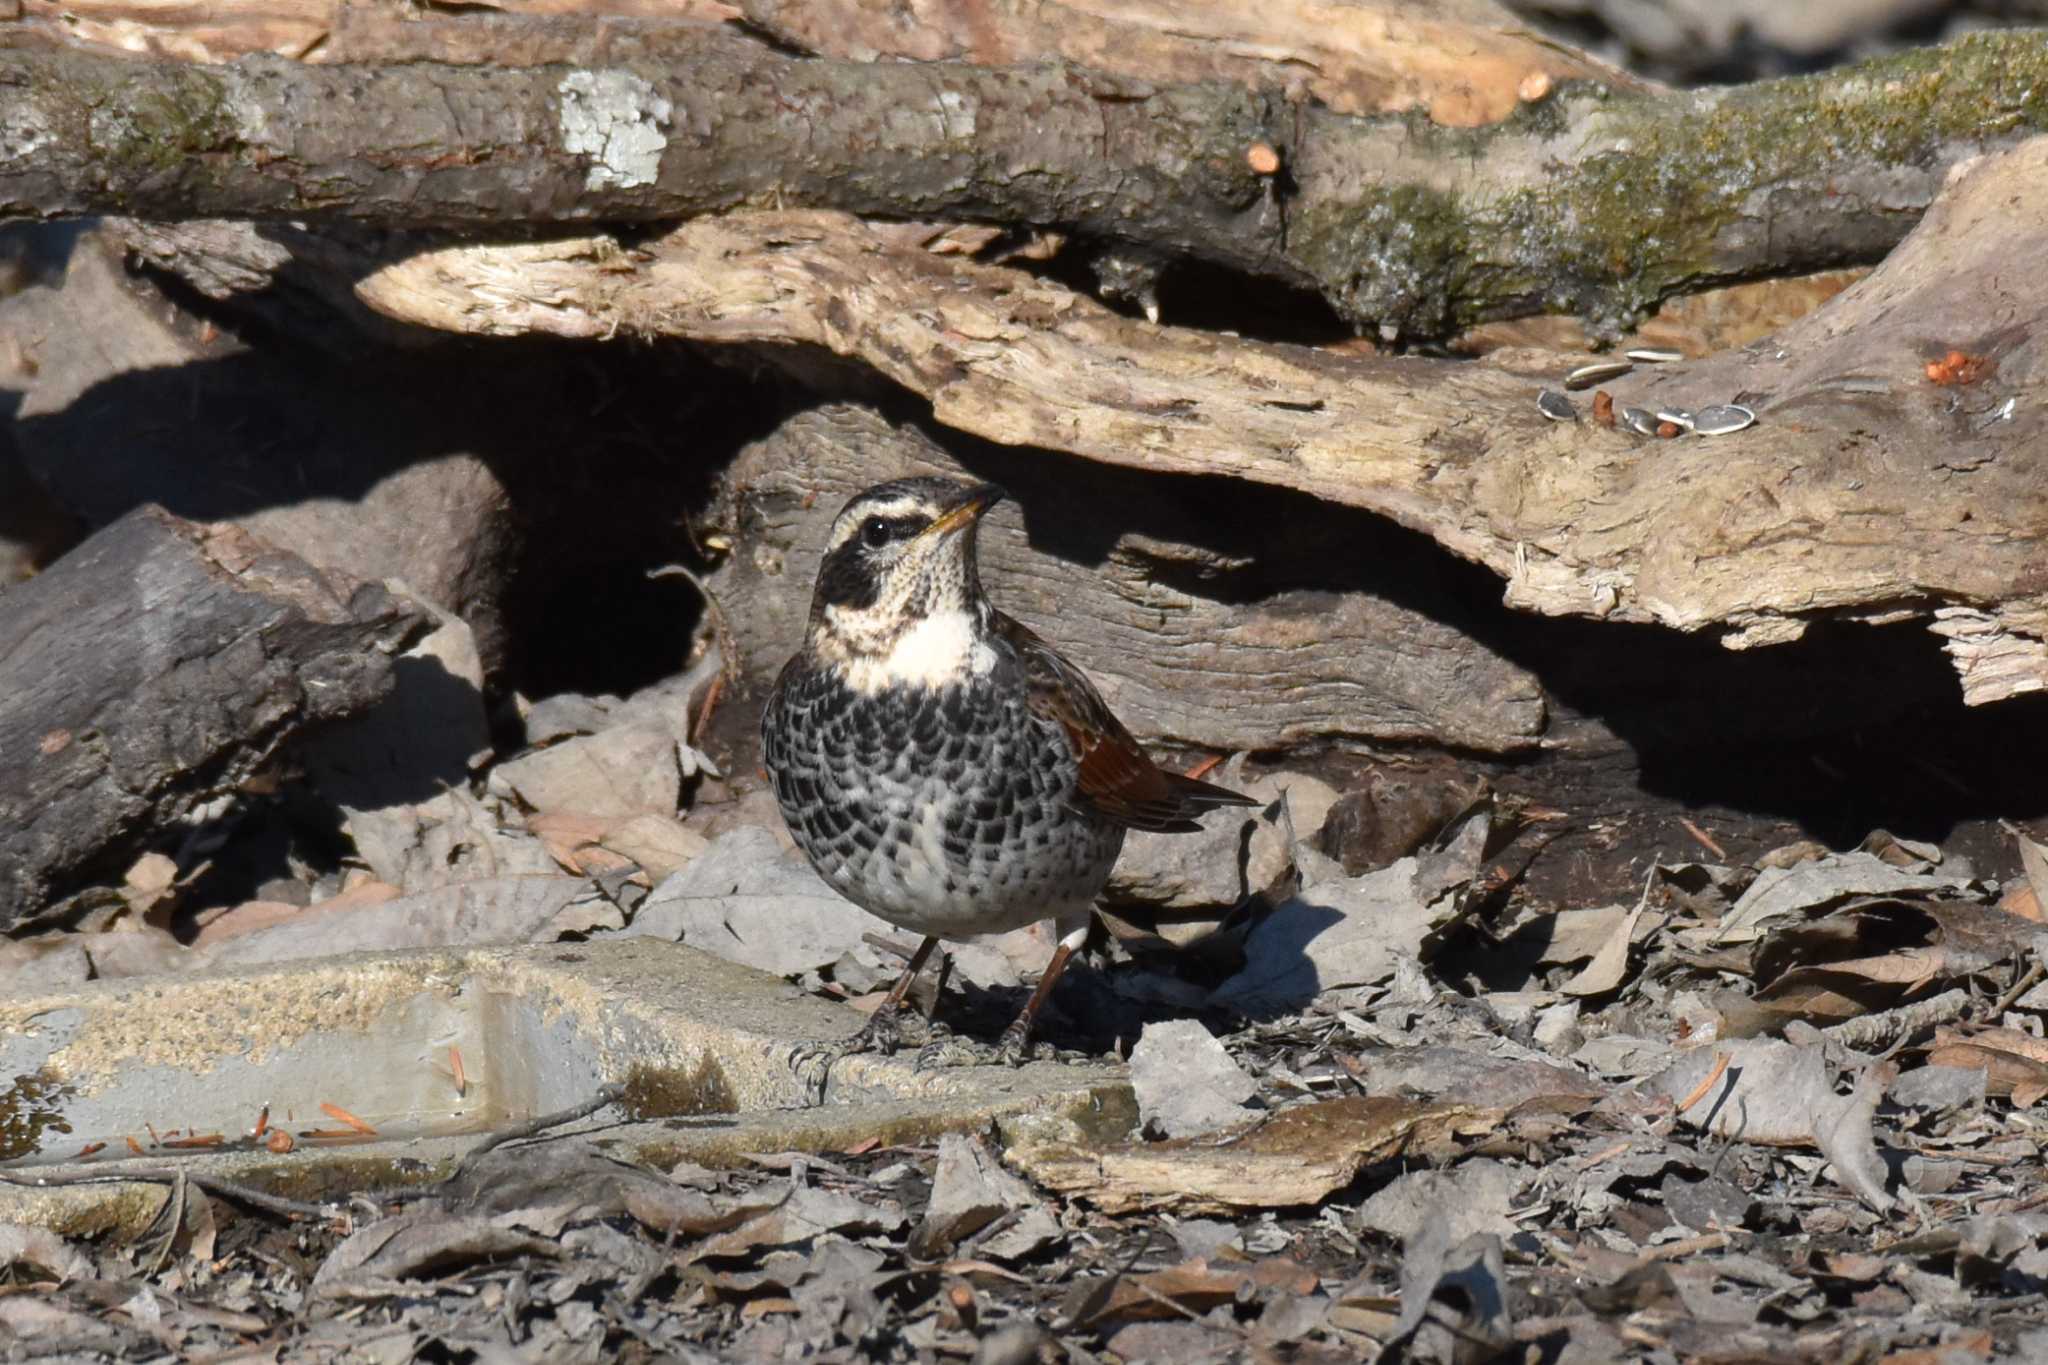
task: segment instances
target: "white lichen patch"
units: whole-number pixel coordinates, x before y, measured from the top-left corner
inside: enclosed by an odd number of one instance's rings
[[[55,135],[36,110],[22,102],[0,119],[0,165],[27,160],[45,146],[55,141]]]
[[[559,83],[561,142],[566,151],[590,158],[585,187],[592,190],[613,187],[628,188],[655,183],[667,140],[664,131],[673,116],[672,104],[643,79],[625,70],[608,69],[595,71],[579,70],[570,73]]]

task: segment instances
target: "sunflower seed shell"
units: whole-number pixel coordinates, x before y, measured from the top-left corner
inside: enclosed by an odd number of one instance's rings
[[[1753,425],[1756,419],[1752,411],[1740,405],[1719,405],[1703,409],[1693,415],[1693,430],[1704,437],[1735,433]]]
[[[1545,418],[1558,421],[1578,421],[1578,412],[1575,405],[1569,398],[1553,389],[1545,388],[1540,390],[1537,399],[1537,408]]]
[[[1573,369],[1565,377],[1566,389],[1577,390],[1587,388],[1609,379],[1616,378],[1626,374],[1634,368],[1633,363],[1625,360],[1611,360],[1590,363]]]

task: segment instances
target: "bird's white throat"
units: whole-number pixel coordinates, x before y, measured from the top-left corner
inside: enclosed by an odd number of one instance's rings
[[[844,679],[854,691],[868,695],[889,687],[938,688],[989,673],[996,663],[995,651],[977,629],[977,623],[970,611],[957,609],[932,613],[896,635],[885,650],[855,654],[844,660]]]

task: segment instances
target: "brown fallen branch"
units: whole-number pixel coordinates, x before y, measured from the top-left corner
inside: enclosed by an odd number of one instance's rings
[[[1463,127],[1497,123],[1559,83],[1582,79],[1639,91],[1645,83],[1541,36],[1493,0],[1438,0],[1424,7],[1393,0],[1354,0],[1341,4],[1276,3],[1272,0],[1206,0],[1198,5],[1142,0],[1052,0],[1028,5],[990,4],[983,0],[930,0],[906,11],[853,0],[737,0],[737,6],[758,28],[807,51],[838,57],[869,53],[921,61],[962,60],[991,65],[1058,59],[1098,70],[1170,84],[1214,80],[1285,89],[1343,114],[1425,111],[1437,124]]]
[[[421,609],[381,588],[326,575],[234,527],[197,525],[145,506],[98,532],[39,577],[0,592],[0,926],[48,909],[53,901],[99,878],[112,879],[152,837],[161,837],[200,806],[239,791],[301,727],[361,711],[389,689],[393,656],[426,627]]]
[[[2036,570],[2048,524],[2038,497],[2048,415],[2032,398],[2044,360],[2024,343],[2048,307],[2048,138],[1976,166],[1881,269],[1769,343],[1613,380],[1613,397],[1651,409],[1746,401],[1761,424],[1734,436],[1658,441],[1582,421],[1545,422],[1533,402],[1539,382],[1556,383],[1566,358],[1524,355],[1521,366],[1357,357],[1152,326],[1121,317],[1048,281],[917,250],[907,237],[827,214],[766,214],[697,222],[634,251],[601,239],[429,253],[372,275],[359,290],[367,302],[394,317],[460,333],[677,336],[716,342],[809,342],[857,359],[929,400],[938,421],[1001,443],[1045,447],[1152,472],[1219,474],[1280,486],[1385,515],[1502,575],[1509,604],[1531,611],[1720,630],[1734,647],[1796,639],[1815,616],[1928,620],[1951,638],[1968,699],[1979,702],[2048,684],[2048,618]],[[1970,384],[1935,382],[1928,366],[1955,350],[1976,358]]]
[[[1442,0],[1423,11],[1404,0],[1349,0],[1341,5],[1224,0],[1174,8],[1165,23],[1156,0],[994,6],[974,0],[889,11],[858,0],[751,0],[743,6],[710,0],[502,0],[488,9],[416,10],[374,0],[229,0],[172,8],[142,0],[19,0],[20,15],[9,31],[19,42],[216,63],[262,52],[320,64],[414,60],[517,66],[659,60],[671,44],[700,36],[703,26],[743,18],[792,49],[855,61],[897,58],[1000,66],[1059,59],[1113,75],[1166,84],[1212,80],[1279,88],[1342,113],[1392,113],[1420,109],[1447,127],[1493,124],[1562,82],[1585,79],[1637,91],[1648,85],[1535,33],[1495,0]]]
[[[494,68],[414,62],[316,67],[261,57],[207,68],[44,50],[0,51],[0,126],[35,129],[0,166],[0,215],[49,218],[108,212],[162,219],[358,220],[384,227],[478,227],[674,219],[772,201],[876,215],[1070,228],[1322,292],[1345,318],[1397,335],[1442,335],[1476,319],[1550,309],[1579,311],[1612,324],[1667,293],[1704,282],[1871,260],[1897,241],[1958,160],[2042,130],[2043,110],[2027,93],[2048,84],[2048,38],[1992,33],[1840,71],[1725,90],[1623,97],[1584,81],[1557,86],[1511,123],[1478,131],[1412,127],[1400,118],[1358,118],[1231,83],[1164,86],[1057,64],[1017,68],[797,59],[715,29],[666,41],[659,60],[589,67]]]

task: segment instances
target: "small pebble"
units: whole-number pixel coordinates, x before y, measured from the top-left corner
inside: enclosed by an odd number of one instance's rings
[[[1724,435],[1742,430],[1755,423],[1755,414],[1750,410],[1739,405],[1719,405],[1703,409],[1694,414],[1693,428],[1696,433],[1705,436]]]
[[[1596,391],[1593,398],[1593,417],[1597,424],[1612,429],[1615,424],[1614,400],[1612,394],[1602,388]]]
[[[1634,367],[1632,362],[1621,360],[1610,360],[1590,363],[1576,368],[1569,372],[1565,379],[1567,389],[1575,390],[1582,389],[1612,378],[1617,378],[1630,372]]]
[[[1666,420],[1662,420],[1657,425],[1655,435],[1661,439],[1673,439],[1682,433],[1683,428],[1676,423]]]
[[[1551,389],[1546,388],[1539,391],[1537,399],[1537,407],[1544,417],[1558,421],[1578,421],[1578,413],[1575,405],[1563,394]]]

